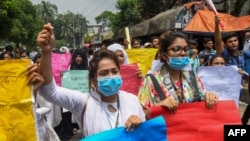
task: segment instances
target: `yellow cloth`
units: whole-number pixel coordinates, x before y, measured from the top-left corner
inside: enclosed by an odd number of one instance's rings
[[[27,68],[30,64],[30,60],[26,59],[24,60],[1,60],[0,63],[1,68],[0,71],[0,115],[1,113],[0,120],[0,141],[33,141],[37,140],[36,134],[35,121],[32,105],[31,95],[32,97],[31,88],[27,83],[27,79],[26,71],[27,73]]]
[[[132,65],[132,63],[137,63],[139,67],[139,68],[141,71],[143,76],[145,76],[147,72],[151,69],[152,60],[154,60],[156,53],[158,50],[159,49],[149,48],[142,48],[140,49],[127,49],[126,51],[128,55],[129,61]]]

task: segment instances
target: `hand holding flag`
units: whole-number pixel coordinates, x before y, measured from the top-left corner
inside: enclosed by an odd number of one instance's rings
[[[213,0],[205,0],[206,2],[212,9],[216,16],[217,14],[218,16],[218,13],[212,1]],[[220,20],[220,23],[219,23],[222,30],[226,29],[225,28],[222,22]]]

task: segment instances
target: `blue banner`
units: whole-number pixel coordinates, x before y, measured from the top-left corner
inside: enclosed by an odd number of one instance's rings
[[[160,117],[157,117],[142,123],[137,127],[135,129],[133,132],[129,131],[125,131],[127,130],[123,127],[121,127],[113,129],[99,133],[96,134],[85,138],[79,141],[117,141],[115,140],[124,141],[167,141],[166,134],[166,124],[164,119],[162,116],[158,116]]]

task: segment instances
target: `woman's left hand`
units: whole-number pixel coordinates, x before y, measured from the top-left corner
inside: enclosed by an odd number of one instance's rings
[[[219,99],[218,95],[212,92],[206,92],[205,95],[205,100],[207,108],[212,109],[210,108],[214,108],[212,107],[217,103]]]
[[[238,73],[241,75],[243,75],[243,70],[240,68],[238,68]]]
[[[33,64],[28,67],[28,72],[27,74],[29,78],[28,80],[28,84],[34,85],[33,86],[34,93],[35,92],[42,86],[44,82],[44,78],[43,77],[39,72],[39,66],[37,64]]]
[[[133,132],[136,127],[142,122],[142,119],[135,115],[131,115],[127,120],[125,124],[125,127],[128,132],[129,130]]]
[[[137,77],[142,78],[143,78],[143,77],[142,73],[140,69],[138,69],[136,73]]]

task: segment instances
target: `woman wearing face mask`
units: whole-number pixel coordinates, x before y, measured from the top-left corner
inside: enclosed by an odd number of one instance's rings
[[[44,97],[49,101],[65,108],[66,108],[76,115],[81,123],[83,135],[88,136],[103,131],[115,128],[121,126],[125,126],[127,130],[133,129],[140,123],[145,120],[145,115],[139,102],[136,96],[119,90],[122,84],[122,80],[120,74],[119,62],[116,56],[113,52],[106,50],[100,50],[95,53],[89,65],[89,82],[92,89],[89,93],[84,94],[80,92],[56,86],[55,82],[53,79],[51,64],[51,55],[55,39],[53,32],[53,28],[50,24],[46,24],[38,35],[37,42],[40,47],[42,51],[42,58],[40,66],[41,72],[44,78],[44,85],[37,91]],[[36,86],[36,72],[32,72],[37,68],[29,68],[30,76],[30,83]]]
[[[178,104],[183,103],[187,103],[197,101],[201,101],[205,100],[207,108],[212,108],[219,98],[216,94],[209,92],[204,93],[201,82],[196,77],[192,71],[191,68],[187,69],[187,65],[188,67],[190,62],[188,55],[188,51],[189,49],[188,45],[188,41],[185,35],[181,33],[172,31],[167,31],[161,35],[160,40],[160,44],[159,51],[161,60],[164,64],[160,69],[160,70],[153,73],[160,85],[166,98],[164,100],[160,100],[159,96],[155,90],[152,82],[150,77],[146,77],[140,89],[138,96],[139,100],[146,109],[145,110],[148,119],[154,110],[150,108],[154,105],[161,105],[166,107],[174,113],[177,109]]]

